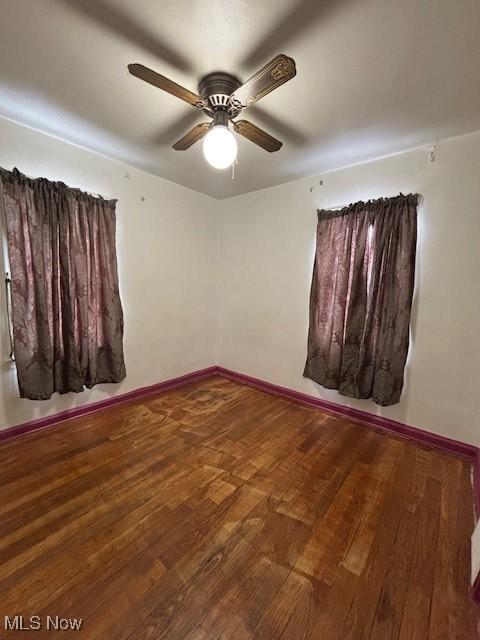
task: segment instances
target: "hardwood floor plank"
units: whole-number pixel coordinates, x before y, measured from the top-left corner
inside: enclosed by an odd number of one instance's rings
[[[428,633],[432,595],[435,573],[435,566],[438,555],[438,530],[440,510],[441,490],[441,483],[437,480],[429,478],[426,483],[421,505],[418,509],[419,515],[416,542],[412,551],[411,569],[409,579],[399,637],[405,640],[423,640],[428,637]]]
[[[460,638],[475,637],[474,604],[467,599],[463,608],[452,608],[450,604],[460,590],[468,590],[468,577],[469,555],[468,540],[458,535],[459,530],[464,530],[469,526],[473,528],[472,509],[461,497],[461,491],[465,490],[464,475],[464,465],[459,461],[454,465],[445,457],[439,457],[437,464],[442,473],[442,482],[441,503],[438,536],[438,552],[435,560],[435,572],[428,640],[462,640]],[[465,615],[466,619],[461,620]]]

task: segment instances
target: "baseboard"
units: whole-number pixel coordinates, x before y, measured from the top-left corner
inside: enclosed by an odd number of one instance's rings
[[[320,409],[325,412],[351,420],[373,428],[392,433],[396,435],[476,462],[479,451],[477,447],[395,421],[391,419],[328,401],[280,386],[243,374],[217,366],[217,374],[237,382],[245,384],[268,393],[280,396],[299,403]]]
[[[217,367],[213,366],[208,368],[196,371],[149,386],[136,389],[126,393],[117,395],[107,399],[66,410],[46,417],[31,421],[5,429],[0,431],[0,442],[41,430],[62,422],[107,409],[116,405],[128,403],[144,398],[156,395],[160,393],[215,374],[217,373]]]
[[[325,412],[357,422],[369,427],[396,434],[398,436],[474,461],[475,477],[476,486],[480,486],[480,451],[477,447],[398,422],[394,420],[328,401],[218,366],[214,365],[210,367],[190,373],[149,386],[141,388],[103,400],[78,407],[5,429],[0,431],[0,441],[37,431],[61,422],[106,409],[110,407],[147,397],[157,395],[164,391],[213,375],[220,375],[236,382],[250,386],[262,391],[285,398],[298,403],[319,409]],[[480,513],[480,492],[477,504]]]

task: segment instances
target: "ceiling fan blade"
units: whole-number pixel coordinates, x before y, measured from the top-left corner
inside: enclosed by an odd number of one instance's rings
[[[195,107],[202,108],[205,106],[205,101],[198,95],[179,85],[173,81],[142,65],[137,63],[133,64],[129,64],[128,67],[129,72],[136,77],[181,99]]]
[[[283,54],[279,54],[234,92],[231,96],[231,101],[235,106],[235,102],[240,103],[242,107],[246,107],[251,104],[257,101],[295,76],[296,72],[295,60]]]
[[[234,121],[233,124],[234,130],[239,134],[248,139],[269,152],[277,151],[281,148],[283,143],[281,142],[250,122],[245,120]]]
[[[185,150],[191,147],[195,143],[203,137],[207,132],[210,127],[210,123],[201,123],[192,128],[192,129],[173,145],[173,149],[178,150]]]

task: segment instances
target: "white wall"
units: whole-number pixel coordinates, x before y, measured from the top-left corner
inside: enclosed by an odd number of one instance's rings
[[[7,121],[0,118],[0,166],[9,170],[15,166],[28,175],[63,181],[69,185],[101,194],[108,198],[117,198],[117,244],[120,287],[125,319],[125,353],[127,377],[120,385],[102,385],[80,394],[54,395],[50,401],[38,402],[19,398],[14,365],[4,362],[9,351],[3,327],[0,351],[0,429],[155,383],[212,365],[214,356],[216,309],[217,243],[217,200],[134,169],[128,166]],[[0,304],[2,324],[4,322],[3,276]]]
[[[56,395],[44,403],[19,399],[14,367],[4,361],[9,350],[3,329],[0,347],[0,429],[144,386],[218,363],[228,368],[345,405],[349,405],[480,446],[480,167],[480,133],[444,142],[437,147],[437,162],[429,163],[427,150],[416,150],[393,157],[221,201],[216,200],[0,118],[0,167],[18,169],[31,176],[42,176],[117,199],[117,243],[120,284],[125,317],[125,352],[128,377],[119,385],[102,385],[81,394]],[[308,326],[308,300],[313,261],[317,207],[336,206],[363,199],[400,193],[418,192],[424,197],[419,216],[417,279],[412,321],[413,334],[401,404],[383,409],[371,402],[350,399],[302,378]],[[5,309],[1,286],[0,309]]]
[[[437,146],[437,162],[429,163],[427,150],[417,150],[369,163],[247,194],[225,201],[220,218],[220,282],[219,289],[221,328],[218,351],[220,363],[225,367],[338,403],[389,417],[411,425],[480,446],[480,133],[443,142]],[[406,371],[406,381],[400,405],[382,408],[367,400],[354,400],[325,389],[302,377],[307,342],[309,292],[313,263],[317,207],[332,207],[377,197],[395,195],[399,193],[417,192],[424,197],[419,213],[419,232],[415,296],[412,318],[412,340]],[[324,178],[324,187],[318,184],[319,178]],[[312,194],[309,186],[317,184]]]

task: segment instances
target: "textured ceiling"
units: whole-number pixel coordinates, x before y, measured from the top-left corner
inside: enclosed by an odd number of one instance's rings
[[[223,198],[425,144],[443,138],[480,129],[480,1],[474,0],[124,0],[2,0],[0,4],[0,114],[131,164],[168,179],[219,198]],[[126,64],[137,61],[196,91],[198,78],[212,70],[225,70],[245,79],[279,52],[296,58],[297,76],[241,115],[285,141],[281,151],[271,154],[239,138],[239,162],[234,181],[228,171],[217,172],[203,161],[200,143],[187,152],[174,152],[170,145],[190,127],[205,119],[202,113],[128,74]]]

